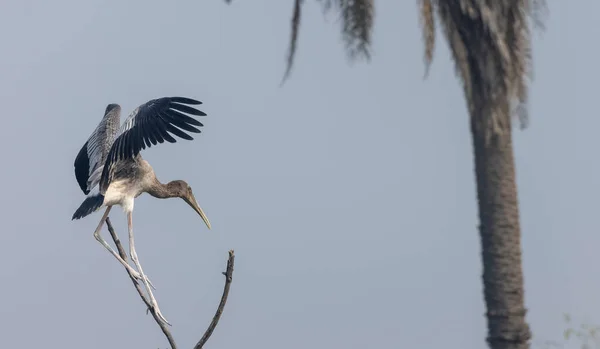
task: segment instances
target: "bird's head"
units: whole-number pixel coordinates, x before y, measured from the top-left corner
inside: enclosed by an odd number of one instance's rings
[[[201,217],[209,229],[211,229],[211,225],[207,217],[200,206],[198,204],[193,193],[191,188],[188,183],[182,180],[176,180],[168,183],[169,191],[174,194],[174,196],[180,197],[182,199],[194,209]]]

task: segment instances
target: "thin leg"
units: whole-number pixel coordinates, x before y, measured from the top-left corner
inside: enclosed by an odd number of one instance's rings
[[[151,304],[155,311],[157,316],[164,322],[169,325],[171,325],[161,313],[156,300],[153,294],[147,277],[144,273],[135,250],[132,217],[132,212],[128,212],[127,215],[128,220],[129,242],[130,252],[131,258],[134,263],[142,276],[142,280],[146,287]]]
[[[143,281],[142,274],[141,274],[130,266],[127,262],[123,260],[101,236],[100,233],[102,227],[112,207],[113,206],[108,206],[94,234],[95,239],[103,245],[122,265],[131,273],[134,278]]]

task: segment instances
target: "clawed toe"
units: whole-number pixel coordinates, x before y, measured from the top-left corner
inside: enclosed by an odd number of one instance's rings
[[[159,319],[163,322],[169,326],[172,326],[168,321],[162,314],[158,308],[155,308],[156,314]]]
[[[152,306],[154,305],[149,306],[146,310],[146,314],[148,314],[153,309],[155,309],[156,314],[159,320],[163,322],[169,326],[172,326],[168,321],[162,314],[157,304],[156,305]]]
[[[144,282],[144,277],[139,272],[135,271],[131,271],[132,277],[137,281],[139,281]],[[147,276],[146,275],[146,280],[150,286],[153,290],[156,290],[156,288]]]
[[[156,288],[148,277],[146,275],[146,279],[148,283],[153,290],[156,290]]]
[[[137,281],[142,281],[143,283],[143,278],[141,274],[139,272],[135,271],[131,271],[131,276]]]

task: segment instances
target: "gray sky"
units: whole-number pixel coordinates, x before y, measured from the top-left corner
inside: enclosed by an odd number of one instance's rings
[[[235,1],[231,7],[218,0],[146,1],[4,0],[0,8],[0,95],[4,124],[0,144],[4,163],[0,268],[2,306],[0,348],[58,347],[63,348],[166,348],[162,333],[145,310],[124,270],[91,236],[101,216],[97,213],[77,222],[69,219],[84,197],[74,179],[73,159],[101,117],[107,103],[121,103],[124,116],[141,103],[160,96],[184,95],[203,101],[205,131],[193,141],[155,147],[144,152],[161,180],[186,179],[214,225],[211,232],[182,200],[157,200],[145,195],[136,200],[134,222],[139,260],[158,289],[155,294],[181,348],[192,347],[209,323],[221,294],[227,250],[236,249],[236,271],[228,305],[208,348],[439,348],[482,348],[485,330],[472,151],[465,106],[445,42],[440,35],[429,79],[423,80],[422,46],[415,1],[378,2],[372,64],[347,64],[334,15],[325,20],[317,3],[310,0],[305,7],[296,66],[289,82],[279,89],[288,41],[292,1]],[[600,323],[599,235],[597,218],[600,168],[597,159],[599,121],[596,108],[599,52],[596,19],[600,4],[595,0],[551,1],[546,34],[535,36],[535,79],[531,92],[531,126],[515,135],[519,192],[521,204],[528,318],[537,340],[560,338],[563,327],[561,314],[567,311],[584,320]],[[122,239],[126,239],[126,220],[119,208],[110,215]]]

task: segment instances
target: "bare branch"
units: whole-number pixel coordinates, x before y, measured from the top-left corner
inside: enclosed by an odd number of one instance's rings
[[[136,280],[129,271],[130,270],[125,269],[132,281],[137,291],[140,296],[157,323],[166,337],[172,349],[176,349],[176,345],[174,339],[166,325],[159,319],[154,309],[151,304],[145,296],[141,287]],[[107,226],[111,236],[115,244],[119,254],[123,260],[127,261],[127,256],[115,231],[110,221],[109,216],[106,219]]]
[[[211,323],[200,340],[193,349],[202,349],[204,345],[208,340],[216,327],[221,316],[225,305],[227,300],[233,275],[235,255],[233,249],[228,252],[229,255],[228,259],[226,272],[223,273],[226,277],[224,288],[220,303],[215,314]]]
[[[235,254],[233,250],[230,249],[227,264],[226,272],[223,273],[226,277],[223,293],[217,310],[209,326],[200,340],[193,349],[201,349],[211,336],[219,321],[224,309],[228,296],[233,275]],[[176,343],[167,326],[160,320],[151,304],[145,295],[141,287],[137,281],[126,268],[127,272],[141,298],[166,337],[172,349],[176,349]],[[108,229],[117,249],[119,254],[123,260],[127,260],[127,256],[123,247],[108,217],[107,216],[106,221]]]

